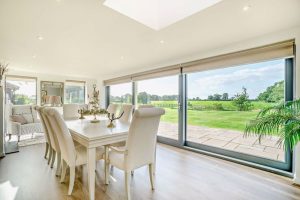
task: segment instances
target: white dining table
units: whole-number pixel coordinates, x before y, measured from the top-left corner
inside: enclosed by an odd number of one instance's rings
[[[115,128],[107,128],[109,121],[105,118],[100,118],[100,123],[91,123],[89,119],[66,120],[67,127],[69,129],[73,139],[79,143],[87,148],[87,160],[88,180],[89,200],[95,200],[95,172],[96,166],[95,162],[96,152],[96,148],[101,146],[105,146],[105,158],[107,163],[108,150],[107,145],[112,144],[117,142],[126,141],[130,124],[122,122],[118,120],[115,121]],[[108,176],[109,176],[108,172],[105,172],[105,184],[108,184]]]

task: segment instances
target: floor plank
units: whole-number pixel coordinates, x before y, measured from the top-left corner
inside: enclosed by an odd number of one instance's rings
[[[157,154],[157,172],[155,178],[156,190],[152,192],[147,168],[143,168],[136,170],[131,182],[131,191],[133,199],[142,200],[154,199],[159,200],[167,200],[171,199],[182,200],[188,200],[197,199],[204,200],[227,199],[232,200],[236,199],[241,200],[245,199],[254,200],[258,199],[267,200],[279,200],[300,199],[300,188],[293,185],[291,179],[256,169],[226,161],[165,145],[159,144]],[[43,157],[44,149],[44,144],[39,144],[26,147],[21,147],[19,153],[7,155],[5,158],[0,160],[0,199],[33,200],[61,200],[65,199],[72,200],[87,199],[87,179],[86,166],[76,169],[76,179],[74,189],[72,196],[67,196],[68,182],[60,185],[59,178],[55,176],[55,168],[51,169]],[[97,163],[96,182],[96,199],[101,200],[114,200],[125,199],[124,184],[124,177],[122,171],[115,168],[111,171],[110,186],[104,186],[103,162]]]

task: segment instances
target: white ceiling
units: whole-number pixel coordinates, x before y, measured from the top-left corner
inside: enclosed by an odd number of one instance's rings
[[[224,0],[217,4],[159,31],[153,30],[103,5],[103,0],[0,0],[0,60],[9,62],[11,67],[18,70],[74,76],[87,76],[95,78],[105,76],[110,77],[133,72],[150,69],[199,52],[224,46],[229,44],[300,25],[300,0]],[[248,11],[243,11],[244,5],[252,5]],[[39,40],[37,36],[42,36],[44,40]]]

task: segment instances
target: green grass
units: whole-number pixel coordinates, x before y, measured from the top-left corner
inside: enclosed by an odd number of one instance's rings
[[[188,125],[203,126],[214,128],[222,128],[226,129],[242,131],[243,132],[246,124],[250,119],[254,119],[259,111],[206,111],[188,110],[188,117],[187,119]],[[165,108],[166,112],[166,114],[162,117],[162,121],[167,122],[174,123],[178,123],[178,118],[177,109],[175,109]]]
[[[269,103],[261,101],[252,101],[252,111],[237,111],[237,108],[233,105],[232,101],[188,101],[188,115],[187,121],[188,125],[202,126],[214,128],[220,128],[233,130],[244,131],[246,123],[255,118],[260,110],[267,107],[275,105],[273,103]],[[151,104],[161,107],[165,108],[166,114],[162,117],[162,121],[167,122],[178,123],[177,105],[177,101],[152,101]],[[215,104],[222,104],[223,110],[215,110]]]
[[[222,105],[224,109],[230,111],[234,111],[238,109],[233,105],[232,101],[188,101],[188,104],[189,108],[193,108],[193,107],[197,109],[197,108],[201,107],[204,108],[200,110],[212,110],[212,106],[213,108],[215,104],[222,104]],[[173,108],[177,107],[177,101],[152,101],[151,104],[161,107],[165,107]],[[251,102],[253,105],[252,109],[255,110],[259,110],[266,107],[275,105],[273,104],[275,103],[269,103],[261,101],[251,101]]]

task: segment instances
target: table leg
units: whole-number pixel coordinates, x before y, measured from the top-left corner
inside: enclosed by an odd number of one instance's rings
[[[109,149],[107,145],[105,147],[105,184],[108,185],[109,183],[109,174],[110,176],[109,169],[109,162],[108,157]]]
[[[88,180],[89,198],[90,200],[94,200],[95,198],[95,171],[96,167],[95,164],[96,160],[95,162],[96,154],[96,148],[88,148],[87,151],[87,162],[88,176]]]

